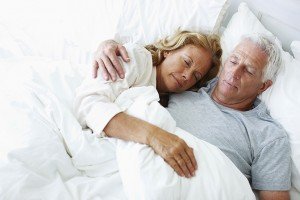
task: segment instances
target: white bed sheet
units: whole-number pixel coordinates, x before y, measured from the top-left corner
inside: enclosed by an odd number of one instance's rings
[[[81,79],[79,74],[75,72],[71,64],[65,61],[59,62],[50,62],[48,59],[36,58],[31,57],[18,60],[1,60],[0,63],[1,84],[0,88],[1,94],[0,102],[1,120],[1,132],[0,136],[5,139],[0,142],[1,151],[0,172],[0,199],[66,199],[126,199],[124,194],[121,180],[118,173],[114,171],[108,176],[103,176],[99,175],[92,178],[88,176],[82,171],[76,168],[72,160],[69,155],[70,151],[76,151],[80,149],[80,144],[72,146],[76,149],[68,148],[73,141],[70,137],[76,137],[76,135],[81,128],[72,115],[70,111],[74,90]],[[61,116],[62,112],[66,118],[63,125],[59,119],[55,116]],[[70,140],[64,140],[62,135],[67,133],[62,130],[68,130]],[[92,136],[89,131],[85,131],[81,135]],[[67,110],[57,108],[59,105]]]
[[[114,10],[120,1],[116,0],[102,2],[103,7],[97,8],[97,0],[92,0],[87,3],[79,0],[82,4],[71,5],[72,1],[55,1],[48,4],[38,3],[33,0],[20,3],[14,0],[9,2],[9,7],[2,6],[1,10],[3,14],[0,19],[0,57],[13,59],[24,56],[45,56],[54,59],[62,59],[67,58],[74,62],[87,64],[90,63],[93,54],[89,49],[95,49],[98,42],[107,38],[111,38],[114,32],[113,27],[117,19],[103,20],[109,11]],[[28,121],[25,114],[10,108],[11,102],[2,96],[5,94],[13,98],[17,97],[23,98],[17,84],[14,83],[9,87],[13,90],[5,90],[5,87],[1,88],[0,104],[1,118],[11,123],[1,123],[0,136],[6,140],[0,140],[0,158],[5,157],[6,153],[16,148],[26,148],[26,135],[22,128]],[[71,105],[73,93],[68,89],[75,87],[80,83],[70,76],[66,76],[52,67],[47,67],[46,72],[38,74],[45,84],[56,80],[54,76],[59,75],[62,82],[57,81],[55,85],[48,84],[49,88],[62,104],[66,105],[67,107]],[[12,70],[3,64],[2,59],[0,67],[0,73],[1,77],[0,82],[2,87],[5,79],[6,80],[15,75],[17,82],[25,78],[19,74],[23,75],[29,72],[23,68],[26,62],[19,65],[17,69]],[[78,177],[74,176],[73,187],[79,187],[81,181],[87,183],[86,188],[92,188],[92,181],[80,176]],[[26,17],[25,6],[29,6],[33,12],[38,11],[41,17],[30,18]],[[90,15],[80,15],[87,10],[99,10],[100,8],[101,12],[97,12],[97,18],[91,19]],[[40,178],[45,180],[45,186],[51,188],[50,180],[56,180],[57,185],[61,181],[60,178],[50,178],[47,186],[47,179]],[[41,29],[35,32],[35,28],[30,25],[33,20],[40,24]],[[59,5],[60,3],[62,7],[55,11],[56,17],[52,18],[54,15],[51,9],[55,9],[55,5]],[[61,87],[61,83],[67,80],[71,83],[67,88]],[[73,174],[79,173],[72,166],[65,164]],[[78,73],[78,71],[68,67],[62,69],[72,73]],[[67,13],[71,14],[66,22],[61,20]],[[77,27],[75,33],[73,28],[79,24],[86,24],[82,27]],[[50,36],[47,40],[43,41],[43,34]],[[107,182],[114,182],[116,178],[111,179],[107,178]],[[105,30],[101,28],[109,24],[109,29]],[[89,33],[94,33],[93,37],[85,37]],[[81,14],[74,11],[83,8]],[[63,91],[69,91],[63,95],[58,95]],[[74,194],[70,192],[66,197],[66,199]],[[83,71],[90,71],[86,65]],[[27,166],[21,170],[28,172]],[[64,13],[66,7],[68,7],[69,11]],[[81,30],[86,31],[80,36]],[[93,26],[99,22],[100,26]],[[16,192],[15,196],[22,194]],[[52,72],[52,77],[47,74]],[[10,169],[15,169],[12,164]],[[294,3],[297,1],[291,0],[290,2]],[[51,62],[43,60],[43,63]],[[15,134],[9,134],[12,130]],[[15,163],[15,167],[21,164]],[[94,171],[90,170],[91,176]],[[296,197],[299,193],[294,192]],[[119,196],[125,195],[121,192]],[[69,65],[64,62],[64,66]],[[101,183],[98,188],[102,188]],[[92,192],[91,195],[98,194]],[[117,13],[120,7],[117,7]],[[19,91],[15,94],[13,91]],[[12,9],[15,12],[11,13]],[[67,25],[67,27],[62,26]]]
[[[180,129],[176,129],[176,123],[164,108],[159,105],[157,91],[153,88],[137,88],[138,91],[131,90],[119,97],[117,102],[127,112],[164,128],[180,136],[194,149],[199,168],[194,178],[190,179],[179,177],[170,166],[165,163],[161,157],[155,154],[151,148],[145,145],[115,139],[103,138],[98,138],[88,130],[82,131],[80,126],[73,114],[71,107],[75,89],[82,79],[79,67],[75,67],[67,62],[50,62],[49,60],[32,57],[26,58],[0,61],[1,82],[0,90],[3,95],[0,101],[0,112],[6,114],[1,120],[1,138],[10,138],[6,140],[1,140],[1,147],[6,143],[12,142],[8,149],[0,149],[7,152],[2,159],[0,165],[0,199],[31,199],[43,197],[45,199],[175,199],[193,199],[197,198],[208,199],[255,199],[254,195],[247,180],[228,158],[217,148],[200,140]]]

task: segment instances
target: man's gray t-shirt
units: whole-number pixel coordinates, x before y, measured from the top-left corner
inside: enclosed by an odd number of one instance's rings
[[[181,94],[175,94],[170,96],[168,110],[177,123],[177,126],[189,132],[195,136],[216,146],[222,150],[248,179],[253,189],[262,190],[289,190],[291,186],[291,171],[290,148],[287,135],[284,129],[271,118],[268,113],[265,104],[261,102],[257,99],[252,110],[242,112],[225,107],[213,101],[210,97],[210,95],[216,83],[217,79],[215,79],[209,83],[207,87],[199,90],[199,92],[185,92]]]

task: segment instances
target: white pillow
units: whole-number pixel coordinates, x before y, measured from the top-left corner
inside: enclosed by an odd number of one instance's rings
[[[253,13],[251,12],[246,3],[241,3],[238,8],[238,10],[232,17],[222,35],[221,40],[221,44],[223,52],[222,60],[225,61],[224,57],[225,58],[227,58],[230,53],[239,42],[241,37],[242,36],[248,34],[257,33],[261,33],[272,36],[274,35],[264,27]]]
[[[265,25],[265,29],[266,28],[275,34],[281,42],[284,50],[289,51],[290,49],[290,45],[292,41],[292,39],[296,40],[300,40],[299,29],[297,29],[292,26],[291,26],[286,22],[282,22],[280,18],[277,18],[277,19],[267,14],[262,13],[260,19],[261,23]]]
[[[291,145],[293,166],[292,164],[292,183],[294,188],[298,190],[298,197],[300,194],[300,123],[300,93],[299,89],[300,81],[300,61],[295,59],[288,53],[284,51],[283,58],[285,64],[281,70],[272,88],[267,91],[261,96],[262,100],[266,103],[270,111],[271,116],[281,124],[286,130],[289,136],[290,143]]]
[[[291,49],[295,58],[296,59],[300,61],[300,41],[293,41],[291,44]]]
[[[25,56],[42,56],[56,60],[67,59],[75,63],[86,64],[90,65],[93,58],[93,54],[100,42],[104,40],[113,38],[120,13],[121,14],[122,0],[72,0],[72,4],[67,0],[58,0],[44,1],[28,0],[26,1],[6,1],[0,8],[0,58],[13,58]]]
[[[173,34],[176,29],[180,28],[185,30],[200,31],[200,30],[217,32],[224,17],[224,15],[229,5],[228,0],[188,0],[190,1],[182,0],[169,1],[153,0],[137,0],[133,1],[129,0],[125,0],[124,6],[117,25],[115,39],[121,43],[132,42],[143,44],[147,44],[155,42],[158,38],[162,38],[169,35]]]
[[[0,59],[5,58],[13,58],[23,56],[32,56],[37,55],[37,52],[36,47],[33,43],[33,41],[24,31],[9,24],[6,24],[0,21]]]
[[[286,130],[289,136],[292,152],[292,190],[291,195],[292,199],[296,199],[296,197],[300,195],[300,121],[300,92],[299,88],[300,84],[300,61],[295,60],[289,53],[282,51],[284,66],[280,71],[277,79],[271,88],[266,91],[260,97],[266,104],[272,117],[280,123]],[[254,33],[262,33],[272,35],[260,22],[256,17],[249,9],[246,3],[241,3],[238,9],[238,12],[234,14],[223,34],[221,38],[221,43],[224,53],[223,57],[225,59],[239,41],[242,35]]]

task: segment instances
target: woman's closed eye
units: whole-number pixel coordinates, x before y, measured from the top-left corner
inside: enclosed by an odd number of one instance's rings
[[[197,81],[198,81],[202,78],[202,74],[199,72],[194,72],[194,76],[196,80]]]
[[[184,56],[183,58],[186,65],[186,67],[191,67],[193,62],[193,60],[188,56]]]
[[[187,67],[190,67],[190,62],[186,59],[184,59],[184,61]]]

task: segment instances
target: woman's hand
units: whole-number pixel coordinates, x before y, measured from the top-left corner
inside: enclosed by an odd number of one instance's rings
[[[114,116],[109,122],[104,129],[104,131],[108,137],[112,137],[122,139],[126,141],[131,141],[139,143],[148,145],[159,155],[181,176],[190,177],[194,175],[197,168],[196,160],[194,156],[193,149],[188,146],[181,138],[147,122],[122,112]]]
[[[189,178],[195,175],[195,171],[197,168],[197,163],[193,151],[193,149],[188,146],[182,139],[177,136],[158,128],[151,134],[149,134],[148,141],[148,145],[152,147],[156,153],[162,157],[177,173],[178,175],[183,176]]]
[[[98,67],[102,76],[105,80],[110,80],[115,81],[117,78],[117,73],[120,78],[124,78],[124,72],[123,68],[118,59],[118,55],[119,57],[120,55],[125,62],[129,62],[130,60],[126,51],[125,47],[118,43],[113,40],[109,40],[102,42],[98,47],[96,52],[95,53],[93,64],[93,77],[96,78],[98,69]]]

